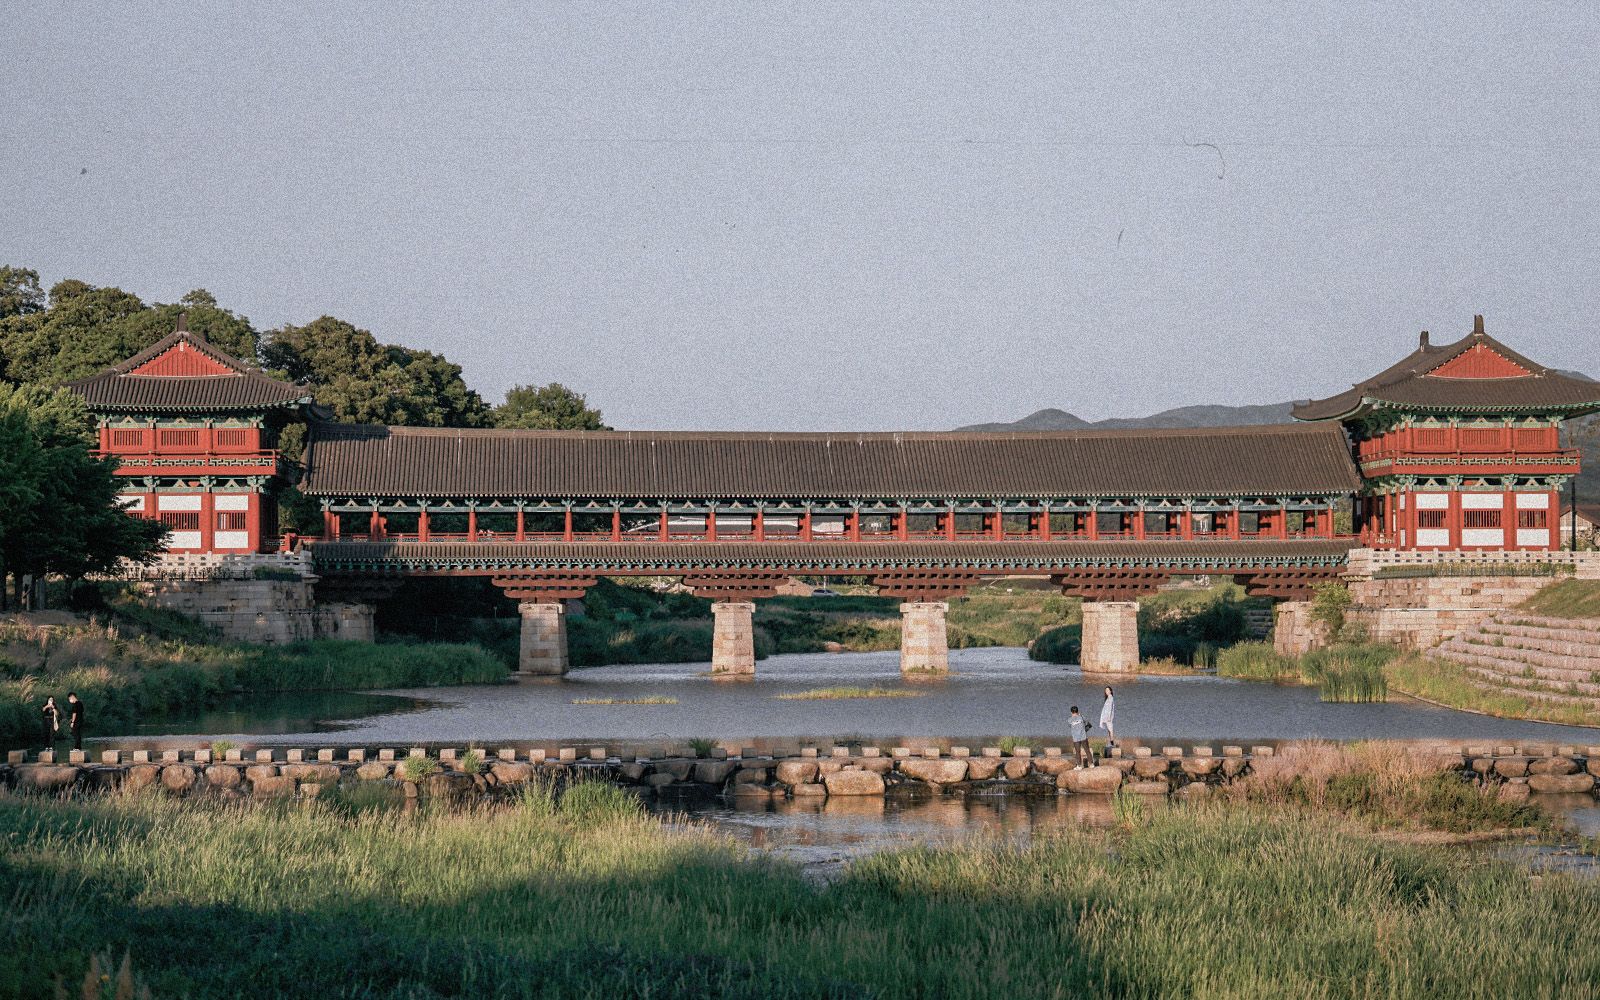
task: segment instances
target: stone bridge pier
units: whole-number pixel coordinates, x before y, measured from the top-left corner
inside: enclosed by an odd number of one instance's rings
[[[755,672],[755,655],[753,635],[753,615],[755,608],[753,601],[728,600],[712,603],[713,621],[712,676],[753,676]]]
[[[518,608],[521,620],[518,673],[527,676],[559,676],[567,673],[569,665],[566,637],[564,605],[558,600],[519,602]]]
[[[1137,671],[1140,662],[1137,619],[1140,606],[1137,601],[1102,601],[1084,600],[1082,607],[1082,637],[1080,659],[1081,670],[1086,673],[1112,673]]]
[[[901,671],[903,675],[946,674],[949,668],[949,651],[946,618],[948,604],[944,602],[926,601],[915,601],[900,604],[902,623],[901,648]]]

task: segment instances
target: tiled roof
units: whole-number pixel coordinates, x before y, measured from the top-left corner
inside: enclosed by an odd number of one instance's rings
[[[1295,405],[1293,413],[1297,419],[1312,421],[1346,418],[1375,402],[1442,412],[1517,412],[1547,409],[1583,412],[1600,409],[1600,384],[1566,375],[1525,358],[1481,331],[1481,316],[1476,331],[1453,344],[1434,346],[1425,342],[1404,359],[1379,374],[1333,397]],[[1486,348],[1531,373],[1525,376],[1498,378],[1442,377],[1428,373],[1478,347]]]
[[[1360,483],[1341,427],[1321,424],[1170,430],[1010,433],[810,433],[583,432],[443,429],[313,424],[305,456],[304,492],[316,496],[542,498],[1003,498],[1327,495],[1354,492]]]
[[[895,543],[775,542],[562,543],[466,542],[421,543],[322,541],[307,544],[319,573],[387,571],[399,573],[430,570],[549,569],[553,570],[630,569],[642,572],[705,569],[861,570],[882,569],[974,569],[1047,570],[1087,567],[1164,567],[1204,569],[1342,564],[1355,542],[1351,540],[1202,540],[1198,541],[992,542],[901,542]]]
[[[181,329],[99,375],[68,383],[68,387],[79,394],[91,411],[143,413],[180,412],[219,412],[262,409],[310,403],[311,389],[275,380],[210,344],[204,338]],[[180,344],[197,351],[233,370],[227,375],[161,376],[134,374],[134,370]]]

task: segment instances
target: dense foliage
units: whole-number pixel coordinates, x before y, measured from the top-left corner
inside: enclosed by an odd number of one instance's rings
[[[507,393],[506,401],[492,412],[492,421],[496,427],[544,430],[606,430],[600,411],[589,407],[584,396],[559,383],[552,383],[542,387],[514,386]]]
[[[15,387],[0,383],[0,607],[4,607],[6,583],[19,592],[25,575],[40,578],[49,575],[75,578],[114,567],[120,559],[144,560],[157,550],[166,531],[158,523],[126,517],[116,505],[117,486],[113,464],[90,457],[93,435],[80,401],[69,392],[36,386]]]

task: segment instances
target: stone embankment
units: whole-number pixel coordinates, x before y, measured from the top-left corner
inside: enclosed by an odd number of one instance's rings
[[[1472,682],[1485,689],[1514,693],[1535,700],[1600,709],[1600,620],[1579,620],[1537,617],[1513,612],[1499,615],[1442,643],[1435,653],[1464,666]]]
[[[56,792],[162,789],[176,795],[207,793],[227,797],[313,797],[339,785],[381,782],[403,789],[408,797],[494,796],[535,781],[562,785],[579,780],[607,780],[639,794],[669,801],[682,797],[726,795],[746,804],[787,798],[988,793],[1107,795],[1119,792],[1188,798],[1204,796],[1276,753],[1271,746],[1208,748],[1137,748],[1125,756],[1120,751],[1083,770],[1059,748],[1046,748],[1039,756],[1022,747],[1007,754],[998,747],[927,749],[836,746],[802,750],[798,756],[778,757],[715,750],[705,757],[671,756],[653,759],[608,754],[606,748],[485,752],[444,749],[431,758],[421,747],[404,753],[393,750],[229,750],[218,760],[208,751],[106,751],[92,764],[78,751],[63,763],[47,752],[32,758],[14,751],[0,768],[0,784],[23,791]],[[1517,798],[1534,793],[1594,793],[1600,773],[1600,748],[1526,744],[1519,746],[1436,746],[1429,750],[1466,779],[1497,783],[1502,796]]]

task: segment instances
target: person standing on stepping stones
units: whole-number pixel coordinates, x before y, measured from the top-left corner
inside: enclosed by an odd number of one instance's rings
[[[82,750],[83,727],[84,717],[84,702],[73,692],[69,692],[68,696],[69,710],[69,722],[74,750]]]
[[[1108,750],[1115,746],[1114,719],[1115,712],[1113,690],[1110,686],[1105,686],[1104,691],[1104,701],[1099,716],[1098,725],[1107,731],[1107,735],[1106,750]]]
[[[1074,770],[1080,770],[1093,765],[1088,739],[1089,724],[1085,718],[1079,714],[1079,707],[1075,705],[1070,708],[1069,727],[1070,737],[1073,743],[1077,764]]]
[[[42,742],[45,748],[53,748],[59,731],[60,711],[52,696],[47,698],[41,710],[42,730]]]

